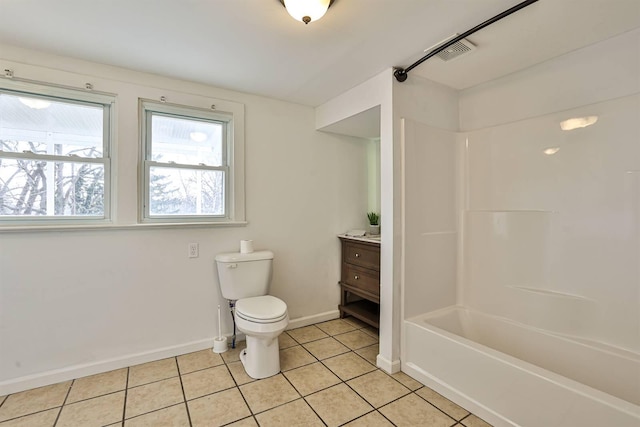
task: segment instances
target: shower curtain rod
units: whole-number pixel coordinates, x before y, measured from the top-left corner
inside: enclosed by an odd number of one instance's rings
[[[408,74],[411,70],[452,45],[485,27],[490,25],[511,14],[538,1],[539,0],[526,0],[507,10],[487,20],[473,28],[459,35],[440,46],[435,48],[420,59],[406,68],[398,68],[394,71],[394,75],[398,82],[402,82],[406,81]]]

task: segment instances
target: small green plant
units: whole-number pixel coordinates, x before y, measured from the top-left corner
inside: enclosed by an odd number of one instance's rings
[[[379,225],[379,216],[377,213],[373,212],[368,212],[367,215],[369,222],[370,225]]]

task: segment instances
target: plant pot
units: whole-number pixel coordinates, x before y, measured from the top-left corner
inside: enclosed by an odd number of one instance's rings
[[[376,236],[380,234],[380,225],[369,225],[368,227],[368,231],[369,235],[374,235]]]

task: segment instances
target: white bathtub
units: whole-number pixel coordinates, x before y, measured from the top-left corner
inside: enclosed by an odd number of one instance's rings
[[[523,426],[640,427],[640,355],[608,346],[564,337],[535,329],[504,319],[459,307],[450,308],[412,318],[404,322],[402,370],[496,426]]]

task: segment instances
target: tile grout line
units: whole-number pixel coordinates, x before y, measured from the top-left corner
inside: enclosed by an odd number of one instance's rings
[[[321,360],[318,361],[327,369],[335,375],[343,382],[349,381],[353,379],[361,377],[375,371],[379,369],[374,365],[370,363],[370,362],[363,358],[352,350],[348,351],[350,352],[347,352]],[[348,354],[348,353],[352,353],[361,358],[368,364],[374,367],[374,370],[363,373],[355,376],[346,380],[344,380],[328,366],[324,363],[324,361],[340,356],[342,356]]]
[[[234,382],[235,386],[235,387],[238,391],[249,411],[251,415],[250,416],[257,422],[255,423],[259,425],[253,411],[249,405],[245,397],[240,388],[240,386],[233,375],[229,367],[227,360],[221,357],[223,360],[225,368],[226,367],[229,374]],[[228,363],[232,363],[237,362],[238,361],[233,361]],[[240,364],[242,360],[239,360]],[[250,382],[248,383],[244,383],[247,384],[252,383]],[[238,350],[241,351],[243,350]],[[240,420],[235,420],[238,421]]]
[[[185,407],[188,419],[189,425],[191,427],[193,425],[191,420],[189,408],[188,404],[188,400],[187,400],[181,373],[180,368],[178,361],[177,356],[175,356],[174,359],[178,373],[178,376],[180,383],[183,396],[184,402],[183,401]]]
[[[250,411],[251,415],[242,419],[253,417],[257,423],[256,415],[264,413],[276,408],[283,406],[296,400],[303,399],[312,410],[319,418],[322,422],[326,424],[318,414],[311,406],[305,398],[324,390],[326,390],[338,384],[324,388],[324,389],[315,391],[307,396],[303,396],[291,382],[284,374],[284,372],[289,372],[302,367],[308,366],[314,363],[320,362],[326,368],[335,375],[335,373],[319,359],[311,353],[309,352],[318,362],[313,362],[293,368],[287,371],[281,371],[280,373],[294,389],[300,397],[291,401],[287,402],[259,412],[254,412],[249,406],[240,389],[240,386],[236,380],[231,373],[228,365],[231,363],[236,363],[239,361],[227,361],[223,359],[223,363],[227,368],[228,373],[230,374],[233,381],[235,385],[224,390],[219,390],[218,392],[229,390],[233,388],[238,388],[242,397]],[[347,382],[371,373],[377,370],[381,370],[370,363],[370,362],[356,352],[356,350],[351,350],[341,354],[346,354],[350,352],[354,353],[361,358],[371,365],[375,367],[374,371],[370,371],[354,377],[347,380],[343,380],[338,377],[341,383],[345,383],[344,384],[372,407],[372,410],[361,416],[347,422],[347,423],[371,413],[372,412],[377,412],[384,418],[394,425],[396,425],[380,412],[378,407],[377,409],[372,405],[369,402],[347,383]],[[380,406],[382,407],[386,406],[407,396],[411,394],[416,394],[419,398],[432,406],[447,416],[451,419],[457,424],[460,422],[453,417],[430,402],[418,395],[415,392],[425,387],[423,386],[415,390],[412,390],[390,375],[383,371],[380,371],[401,385],[409,390],[406,394],[386,403],[387,404]],[[204,397],[210,395],[218,393],[216,392],[210,393],[204,396],[199,396],[198,398]],[[468,418],[471,414],[470,413],[461,419]],[[303,344],[297,344],[300,346],[306,350]],[[240,420],[234,421],[230,423],[232,423]],[[185,396],[185,402],[186,400],[186,394]],[[212,368],[210,367],[204,369]],[[201,369],[200,371],[205,370]],[[330,357],[326,359],[330,359]]]
[[[294,338],[289,332],[313,326],[319,330],[327,336],[322,338],[314,339],[304,343],[305,344],[325,339],[328,337],[332,337],[360,330],[365,327],[357,327],[349,324],[355,328],[354,330],[344,332],[333,335],[328,333],[319,327],[315,324],[310,325],[285,331],[284,332],[286,333],[299,344],[303,346],[303,343]],[[343,320],[341,319],[335,319],[327,321],[328,322],[335,320]],[[321,324],[327,322],[321,322]]]
[[[65,405],[72,388],[75,383],[75,378],[71,383],[68,389],[66,394],[55,421],[54,422],[53,426],[55,427],[59,421],[60,417],[60,416]]]
[[[319,363],[340,380],[340,383],[327,387],[323,389],[314,391],[306,396],[302,396],[302,398],[323,423],[326,427],[327,424],[307,400],[306,398],[313,395],[336,386],[341,383],[344,384],[373,409],[356,418],[350,420],[340,425],[344,425],[373,412],[377,412],[377,409],[372,405],[362,396],[349,385],[346,381],[341,378],[322,361],[325,360],[340,356],[345,354],[352,353],[361,358],[366,362],[370,364],[368,360],[365,359],[339,340],[335,339],[335,335],[328,334],[327,332],[318,327],[318,328],[329,335],[328,337],[333,339],[347,348],[348,348],[348,351],[326,358],[322,360],[309,351],[304,345],[310,342],[318,341],[327,338],[322,338],[318,340],[310,341],[299,345],[314,357],[317,361]],[[374,370],[349,379],[348,381],[375,371]],[[283,375],[295,390],[297,391],[295,387],[283,373]],[[302,366],[290,370],[297,369],[317,362],[313,362]],[[359,329],[355,329],[344,333],[348,333],[361,330]],[[371,365],[376,369],[378,369],[375,365]],[[396,426],[393,422],[392,425]],[[292,337],[296,342],[295,338]],[[381,414],[385,419],[384,415]],[[301,395],[299,391],[297,392]]]
[[[366,398],[359,393],[352,387],[346,382],[358,378],[359,378],[369,374],[375,371],[371,371],[352,378],[346,381],[343,381],[347,387],[348,387],[361,398],[371,406],[375,409],[357,418],[365,417],[364,416],[372,412],[378,412],[379,414],[393,425],[395,426],[396,424],[384,415],[380,410],[380,409],[404,398],[412,394],[417,394],[415,395],[423,400],[415,391],[419,390],[425,387],[425,385],[414,391],[408,387],[401,383],[390,375],[380,369],[376,367],[377,372],[380,371],[409,390],[409,392],[392,400],[377,408],[370,403]],[[445,413],[448,416],[453,419],[450,415]],[[426,402],[428,403],[435,407],[430,402]],[[348,421],[350,422],[354,420]]]
[[[400,400],[412,394],[424,401],[453,420],[455,422],[452,426],[460,422],[464,419],[471,415],[471,413],[464,417],[460,420],[457,420],[449,414],[445,412],[439,408],[416,393],[419,390],[426,387],[425,385],[414,391],[405,386],[409,391],[409,392],[382,405],[378,408],[374,408],[375,411],[380,413],[383,417],[393,424],[395,425],[392,421],[387,418],[383,413],[378,410]],[[368,401],[354,389],[345,381],[343,381],[351,390],[373,407]],[[348,380],[349,381],[363,376],[375,371],[369,372]],[[384,373],[389,376],[391,375]],[[467,410],[463,408],[465,411]],[[380,370],[379,368],[376,369]]]
[[[447,413],[443,410],[439,408],[434,404],[421,396],[414,391],[413,393],[418,397],[424,401],[428,403],[435,408],[449,417],[453,419],[458,423],[461,420],[458,420],[451,415]],[[467,412],[471,413],[470,412],[464,408],[460,407],[461,408]],[[421,387],[420,389],[416,390],[416,391],[420,390],[425,387]],[[461,419],[468,417],[466,416]]]
[[[171,376],[164,378],[160,379],[151,381],[147,383],[139,384],[127,388],[132,389],[133,389],[149,385],[175,378],[179,376],[180,375],[173,375],[175,376]]]
[[[249,415],[249,416],[244,417],[234,421],[232,421],[228,423],[222,424],[220,427],[230,426],[231,425],[237,422],[238,422],[249,419],[250,418],[254,419],[254,420],[259,427],[259,425],[257,421],[253,415]]]
[[[64,405],[68,406],[106,396],[119,393],[125,391],[125,405],[126,403],[126,398],[128,390],[137,388],[175,378],[182,375],[182,374],[177,375],[158,380],[151,381],[151,382],[131,387],[128,387],[128,375],[129,367],[119,369],[127,369],[127,377],[125,387],[121,389],[108,392],[94,396],[81,399],[73,402],[67,403],[65,401]],[[53,409],[58,408],[56,407],[46,409],[37,411],[2,421],[3,422],[20,418],[25,416],[47,411]],[[186,375],[221,366],[224,364],[220,364],[197,370],[183,374]],[[199,397],[203,397],[215,393],[207,393],[209,394]],[[233,387],[230,387],[219,391],[227,390]],[[138,415],[130,418],[137,418],[140,415]],[[166,407],[175,406],[173,404]],[[155,412],[155,410],[149,412]],[[76,381],[77,379],[72,380]]]
[[[344,382],[340,377],[322,361],[347,354],[351,352],[357,355],[354,350],[350,349],[344,353],[336,354],[338,355],[328,357],[324,359],[320,359],[303,346],[305,344],[298,344],[303,348],[316,359],[316,362],[312,362],[289,370],[287,372],[300,368],[311,365],[311,364],[319,362],[334,375],[341,381]],[[310,394],[314,394],[323,390],[319,390]],[[333,386],[322,389],[325,390]],[[334,336],[330,336],[331,338]],[[369,362],[365,360],[367,363]],[[347,348],[349,347],[344,346]],[[321,338],[324,339],[326,338]],[[318,341],[320,340],[315,340]]]
[[[11,418],[0,421],[0,426],[3,424],[11,421],[11,422],[25,418],[32,415],[38,414],[56,409],[60,409],[61,411],[62,406],[55,406],[50,408],[41,410],[37,410],[37,411],[21,415]],[[20,392],[16,393],[13,394],[15,394],[22,393]],[[57,421],[57,416],[56,419]]]
[[[381,413],[376,409],[374,408],[373,410],[366,413],[355,418],[340,425],[340,427],[344,426],[359,419],[364,418],[364,417],[373,413],[377,413],[390,423],[392,426],[397,427],[397,425],[387,418]]]
[[[376,408],[376,412],[380,414],[381,416],[395,427],[397,427],[397,424],[396,424],[387,417],[381,412],[377,409]]]
[[[130,367],[127,367],[127,371],[125,385],[125,393],[122,412],[122,424],[124,427],[126,412],[126,407],[128,395],[129,385],[129,383]]]
[[[186,402],[178,402],[180,403],[176,403],[160,408],[156,409],[136,415],[129,418],[119,422],[123,423],[126,421],[132,420],[138,418],[166,409],[181,405],[182,404]]]
[[[311,406],[304,397],[284,374],[285,371],[281,371],[277,374],[282,375],[283,378],[290,384],[294,391],[298,394],[299,398],[294,400],[277,405],[273,407],[257,413],[255,413],[248,404],[245,397],[237,383],[233,375],[231,375],[236,385],[255,420],[259,424],[255,415],[267,412],[276,408],[280,407],[297,400],[302,399],[311,409],[326,427],[327,424],[324,421]],[[317,361],[320,362],[318,358],[306,349],[303,344],[287,333],[287,335],[298,345],[291,346],[286,348],[291,348],[299,346],[309,354]],[[317,362],[311,362],[311,363],[302,365],[291,369],[287,371],[289,371],[306,366],[308,366]],[[333,336],[326,334],[328,336],[316,340],[308,341],[311,342],[316,341],[328,338]],[[225,359],[225,366],[226,364],[229,370],[227,362]],[[319,328],[323,333],[326,333]],[[314,324],[309,326],[315,326]],[[249,384],[253,382],[248,383]]]
[[[253,416],[261,414],[295,401],[301,399],[305,399],[298,390],[291,383],[284,375],[282,371],[277,374],[263,379],[259,379],[242,385],[257,383],[255,382],[263,380],[276,377],[277,375],[281,375],[293,388],[296,393],[298,393],[299,397],[290,401],[279,404],[268,409],[262,411],[254,412],[249,406],[245,399],[250,411]],[[237,386],[238,390],[241,386]],[[240,389],[241,395],[242,395],[242,391]],[[244,399],[244,394],[243,397]]]
[[[204,368],[198,369],[196,369],[192,371],[181,373],[178,374],[180,375],[189,375],[194,373],[201,372],[205,370],[210,369],[221,366],[225,363],[219,363],[221,364],[210,366],[208,366]],[[154,382],[162,381],[163,380],[158,380],[146,384],[150,384]],[[174,377],[170,377],[166,379],[173,378]],[[139,386],[134,386],[137,387]]]
[[[462,422],[468,418],[469,418],[473,415],[472,413],[468,411],[469,413],[468,415],[464,417],[460,420],[459,421],[460,424],[462,424]]]
[[[182,384],[182,380],[181,375],[179,372],[179,366],[177,363],[177,356],[173,356],[176,358],[176,366],[178,370],[178,377],[182,387],[184,401],[172,404],[133,416],[128,419],[138,418],[142,416],[146,415],[166,409],[172,407],[180,405],[184,403],[187,408],[187,412],[190,423],[190,415],[188,411],[187,399]],[[176,376],[172,376],[170,377],[131,387],[132,389],[142,387],[147,385],[156,383],[176,378]],[[216,393],[210,393],[190,400],[193,400],[210,395]],[[220,391],[224,391],[230,389],[234,387],[230,387]],[[211,368],[211,367],[203,369],[197,371],[200,371]],[[221,365],[216,365],[212,367],[223,366]],[[127,420],[123,417],[123,422]],[[128,384],[128,377],[127,379],[127,386]],[[128,386],[126,390],[129,390]],[[115,392],[108,394],[114,394]],[[191,372],[187,373],[190,374]],[[126,406],[126,400],[125,403]]]
[[[339,385],[339,383],[335,384],[334,384],[315,391],[306,395],[302,395],[294,386],[294,388],[302,397],[306,399],[306,397],[310,396],[329,389],[337,385]],[[342,381],[338,376],[338,378],[342,383]],[[289,380],[288,377],[287,380]]]
[[[350,385],[347,381],[350,381],[354,379],[362,377],[376,371],[375,370],[355,377],[343,382],[343,383],[359,397],[372,407],[373,411],[368,412],[359,417],[358,417],[353,420],[347,422],[351,422],[355,420],[373,412],[377,412],[384,418],[388,420],[391,424],[395,426],[395,424],[380,412],[379,413],[379,408],[377,408],[363,396]],[[404,395],[385,404],[379,407],[385,406],[406,396],[412,392],[409,389],[409,393]],[[376,370],[380,369],[376,367]]]
[[[304,397],[301,396],[297,398],[287,402],[282,403],[267,409],[254,413],[252,413],[252,416],[256,417],[255,416],[263,414],[272,410],[278,408],[282,407],[290,403],[300,400],[304,400]]]
[[[385,372],[380,370],[381,369],[371,363],[362,356],[355,351],[360,349],[370,347],[370,346],[365,346],[358,349],[352,349],[348,347],[350,351],[334,356],[325,359],[325,360],[334,357],[351,352],[358,356],[375,367],[375,371],[370,371],[360,375],[354,377],[347,380],[343,380],[339,377],[338,377],[341,381],[343,383],[359,397],[373,408],[372,410],[360,416],[348,421],[341,425],[345,425],[372,413],[375,412],[379,414],[392,425],[395,426],[397,425],[394,423],[383,414],[372,404],[352,387],[347,381],[362,377],[369,374],[373,372],[380,371],[398,383],[406,388],[409,392],[381,406],[382,407],[390,404],[398,400],[411,394],[412,390],[407,387]],[[330,372],[337,376],[331,369],[319,360]],[[378,340],[375,344],[371,344],[371,346],[376,345],[379,347],[379,338],[376,339]],[[358,328],[359,331],[366,328]],[[337,341],[344,345],[346,345],[338,340]],[[335,335],[331,335],[332,339]],[[366,334],[370,336],[372,335]]]
[[[126,396],[127,385],[125,383],[125,388],[120,389],[104,393],[89,397],[84,398],[71,402],[66,402],[68,399],[68,395],[64,404],[65,406],[74,405],[78,403],[85,402],[94,399],[114,394],[125,391],[125,398]],[[38,413],[46,411],[57,408],[56,406],[52,408],[36,411],[27,415],[29,415]],[[90,375],[89,376],[77,378],[73,380],[75,385],[75,383],[78,379],[87,378],[94,375]],[[129,366],[124,368],[120,368],[115,370],[127,369],[128,373]],[[25,415],[19,417],[13,418],[11,420],[25,416]],[[33,389],[29,389],[24,391],[34,390]],[[70,387],[69,394],[70,394],[71,389]],[[106,372],[112,372],[111,370]],[[51,385],[59,384],[55,383]],[[5,420],[1,422],[9,421]],[[47,387],[46,385],[42,387]],[[101,374],[94,374],[99,375]]]
[[[305,396],[302,395],[288,378],[282,372],[282,374],[285,379],[298,394],[300,397],[305,403],[325,426],[329,426],[328,425],[316,411],[311,404],[307,401]],[[295,401],[299,399],[295,399],[294,401]]]

